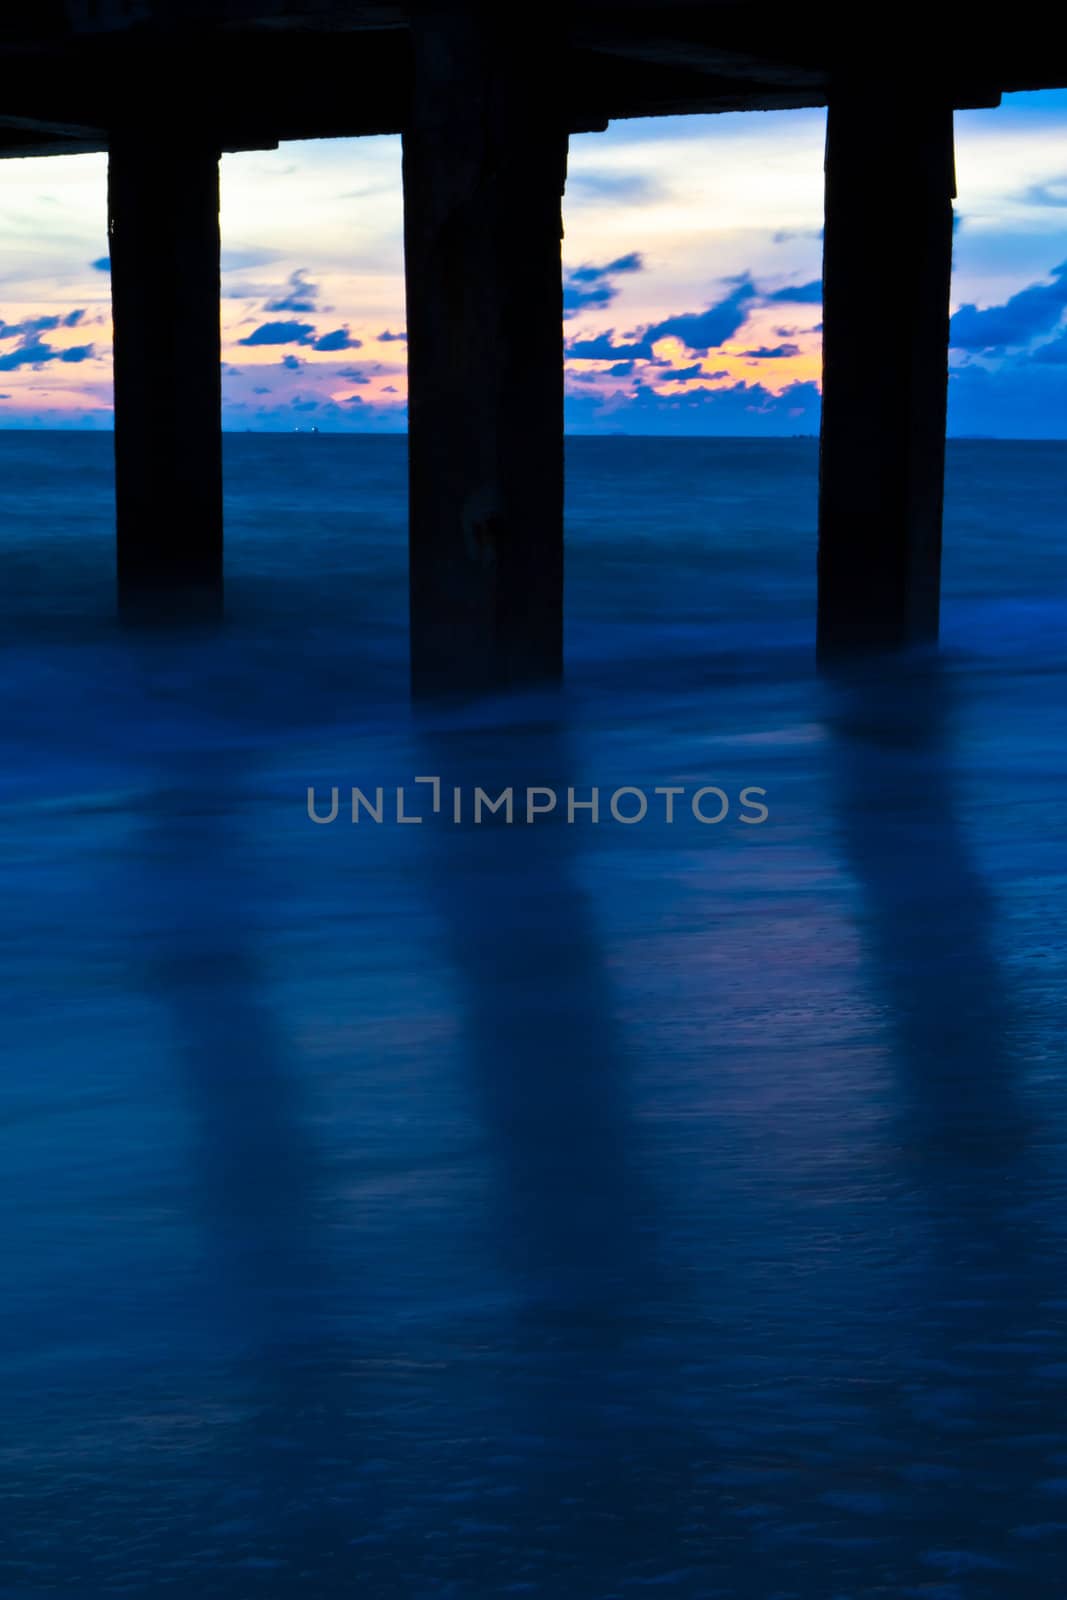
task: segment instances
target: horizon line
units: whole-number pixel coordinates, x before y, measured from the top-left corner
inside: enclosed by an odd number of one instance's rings
[[[733,434],[677,432],[640,433],[622,430],[602,431],[578,431],[565,429],[562,436],[566,439],[639,439],[652,440],[669,439],[696,442],[712,440],[775,442],[818,441],[819,432]],[[409,429],[253,428],[224,428],[220,430],[224,436],[326,436],[338,438],[407,438]],[[946,442],[1067,443],[1067,434],[1027,436],[974,433],[946,433]],[[114,433],[113,426],[69,426],[49,427],[0,424],[0,437],[6,434],[104,435]]]

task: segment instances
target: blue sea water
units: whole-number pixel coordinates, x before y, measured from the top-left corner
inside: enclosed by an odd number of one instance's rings
[[[576,439],[568,445],[568,677],[564,688],[415,711],[406,698],[404,440],[300,435],[227,438],[228,619],[218,632],[149,634],[114,624],[110,441],[105,436],[0,433],[3,693],[0,721],[5,1071],[0,1089],[5,1206],[0,1334],[0,1597],[137,1596],[619,1600],[659,1592],[684,1600],[1061,1599],[1067,1542],[1067,1067],[1064,1062],[1067,445],[956,441],[949,449],[943,642],[939,656],[827,679],[814,672],[814,441]],[[601,791],[602,814],[470,821],[470,796],[508,786]],[[385,791],[382,823],[348,820],[351,786]],[[699,823],[688,797],[713,785],[731,801],[722,823]],[[647,818],[620,824],[608,800],[622,786],[649,796]],[[307,787],[342,794],[336,823],[309,821]],[[768,820],[745,825],[735,797],[763,788]],[[669,825],[656,787],[686,790]],[[396,822],[394,788],[423,823]]]

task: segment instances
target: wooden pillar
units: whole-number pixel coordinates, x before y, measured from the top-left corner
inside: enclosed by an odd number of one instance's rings
[[[178,618],[218,613],[222,597],[222,460],[221,451],[219,151],[205,141],[173,135],[156,136],[148,126],[115,134],[110,144],[108,197],[114,339],[115,454],[119,602],[121,613]]]
[[[560,46],[547,21],[551,6],[538,13],[537,26],[517,28],[505,7],[429,3],[413,16],[413,101],[403,140],[409,381],[410,584],[412,679],[415,693],[486,688],[556,677],[562,671],[563,495],[561,200],[567,154],[557,86]]]
[[[935,641],[938,634],[954,173],[952,107],[906,93],[899,83],[894,100],[848,93],[831,98],[827,123],[824,267],[823,400],[820,458],[818,647],[821,658]]]

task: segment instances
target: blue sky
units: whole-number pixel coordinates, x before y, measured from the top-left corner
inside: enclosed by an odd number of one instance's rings
[[[797,112],[624,121],[572,141],[564,240],[568,425],[573,431],[786,434],[816,431],[819,405],[823,113]],[[222,165],[224,421],[231,428],[392,430],[404,427],[406,389],[399,139],[301,143],[225,157]],[[1067,438],[1067,96],[1066,92],[1007,97],[1000,109],[957,113],[958,219],[954,261],[950,433]],[[111,334],[105,227],[106,164],[100,156],[5,162],[0,169],[0,426],[108,427],[111,419]],[[871,301],[870,383],[877,385],[882,360],[880,307]]]

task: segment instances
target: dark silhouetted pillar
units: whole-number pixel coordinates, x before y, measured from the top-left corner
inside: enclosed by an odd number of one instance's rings
[[[158,139],[149,129],[115,135],[110,145],[108,198],[114,335],[115,446],[119,601],[123,614],[184,617],[216,614],[222,599],[222,493],[219,292],[219,151],[193,138]]]
[[[831,98],[827,127],[824,267],[823,402],[820,465],[818,646],[821,657],[934,641],[938,633],[954,173],[952,109],[899,93],[893,106],[856,95]]]
[[[542,12],[539,29],[509,27],[506,9],[427,5],[413,18],[413,103],[404,135],[405,246],[408,314],[412,678],[416,693],[495,686],[558,677],[562,667],[563,492],[561,202],[567,150],[554,78],[559,51]]]

